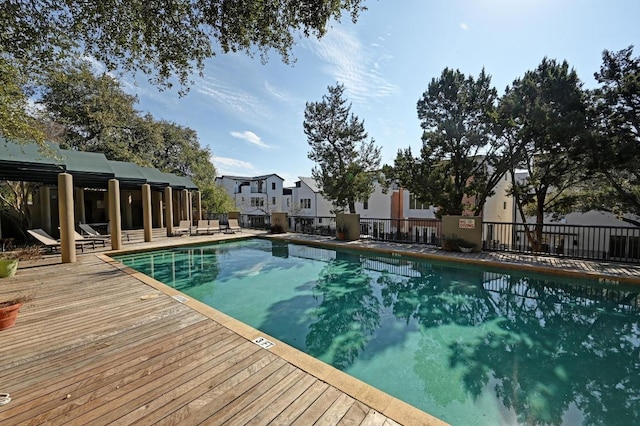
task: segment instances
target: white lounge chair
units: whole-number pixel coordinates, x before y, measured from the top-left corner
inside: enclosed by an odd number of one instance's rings
[[[101,243],[103,247],[106,247],[106,243],[104,238],[88,237],[83,236],[76,231],[74,231],[75,242],[79,243],[88,244],[92,244],[92,248],[95,249],[95,243],[97,242]]]
[[[228,222],[227,228],[226,228],[228,233],[229,232],[233,233],[236,231],[241,232],[241,229],[243,229],[239,226],[238,221],[237,219],[229,219]]]
[[[61,245],[60,241],[55,239],[43,230],[38,228],[39,229],[35,229],[27,230],[28,233],[42,244],[52,252],[55,250],[59,249]],[[75,241],[76,249],[79,248],[84,252],[84,245],[88,244],[92,244],[95,249],[95,242],[89,241],[80,241],[79,242],[77,238]]]
[[[82,232],[83,232],[87,235],[84,235],[93,238],[98,238],[106,240],[110,240],[110,235],[105,235],[101,234],[96,230],[88,224],[79,223],[78,226]],[[129,234],[124,234],[123,232],[123,237],[127,237],[126,238],[128,242],[130,239]]]
[[[191,224],[189,220],[181,220],[176,228],[174,228],[174,235],[179,234],[186,233],[190,234],[191,232]]]
[[[209,220],[198,220],[197,227],[196,225],[195,232],[197,235],[201,233],[207,233],[211,232]]]

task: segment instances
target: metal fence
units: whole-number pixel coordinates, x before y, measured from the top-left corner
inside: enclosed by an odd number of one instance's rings
[[[483,249],[497,251],[511,251],[523,253],[541,254],[593,260],[612,260],[616,261],[640,263],[640,228],[632,227],[575,225],[559,224],[545,224],[539,225],[533,224],[489,222],[483,222]],[[539,244],[532,244],[532,241],[539,241]]]
[[[500,251],[595,260],[609,260],[623,262],[640,263],[640,227],[574,225],[560,224],[544,224],[538,227],[534,224],[491,222],[484,222],[482,232],[482,249],[488,251]],[[440,220],[432,219],[414,219],[360,218],[360,238],[381,241],[421,244],[440,247],[442,242],[442,224]],[[294,232],[327,236],[335,236],[336,230],[335,217],[289,216],[289,232]],[[270,229],[269,216],[243,216],[240,223],[244,227],[259,229]],[[541,244],[530,244],[539,240]]]

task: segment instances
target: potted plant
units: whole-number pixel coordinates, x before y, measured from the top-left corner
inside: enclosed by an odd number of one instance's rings
[[[336,238],[339,240],[345,240],[347,231],[347,229],[346,225],[341,223],[342,224],[337,224],[336,231]]]
[[[0,278],[13,277],[17,271],[20,260],[32,260],[41,258],[41,252],[39,247],[34,245],[35,246],[30,246],[20,247],[12,251],[0,253]]]
[[[33,296],[23,294],[5,301],[0,302],[0,331],[10,328],[14,326],[17,319],[18,314],[19,310],[23,305],[25,303],[33,301]]]
[[[460,251],[464,253],[471,253],[475,248],[475,244],[469,242],[455,235],[447,236],[443,237],[442,244],[441,248],[446,251]]]

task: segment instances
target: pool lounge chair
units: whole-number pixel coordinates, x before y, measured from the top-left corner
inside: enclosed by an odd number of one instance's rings
[[[219,220],[210,220],[209,223],[209,227],[212,233],[218,232],[222,232],[221,226]]]
[[[96,242],[101,243],[103,247],[106,247],[106,242],[104,238],[86,237],[80,234],[76,231],[74,231],[74,236],[76,243],[92,244],[92,248],[95,249],[95,244]]]
[[[60,241],[55,239],[43,230],[38,228],[39,229],[34,229],[26,230],[29,234],[52,252],[59,249],[61,245]],[[76,238],[76,249],[79,248],[84,252],[84,245],[88,244],[92,244],[95,249],[95,242],[87,241],[81,241],[79,242]]]
[[[198,220],[197,226],[196,226],[195,230],[195,234],[198,235],[202,233],[204,233],[208,234],[213,231],[210,227],[210,225],[209,220]]]
[[[238,223],[238,220],[236,219],[229,219],[228,222],[227,227],[225,232],[228,232],[233,233],[236,231],[241,232],[241,228]]]
[[[191,224],[189,220],[181,220],[178,226],[174,228],[173,233],[174,235],[188,233],[186,234],[191,234]]]
[[[109,235],[105,235],[101,234],[96,230],[88,224],[79,223],[78,226],[83,233],[86,234],[85,237],[98,238],[105,240],[110,240],[111,236]],[[122,233],[122,237],[126,237],[127,241],[130,241],[129,234]]]

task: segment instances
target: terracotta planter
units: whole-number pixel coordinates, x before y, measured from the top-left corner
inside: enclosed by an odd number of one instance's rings
[[[340,240],[345,240],[346,236],[345,238],[345,232],[337,232],[337,239]]]
[[[18,267],[18,259],[12,259],[8,260],[0,260],[0,278],[10,277],[14,276],[17,271]]]
[[[0,308],[0,330],[8,329],[14,326],[18,315],[19,310],[22,306],[22,303],[18,303],[4,308]]]

